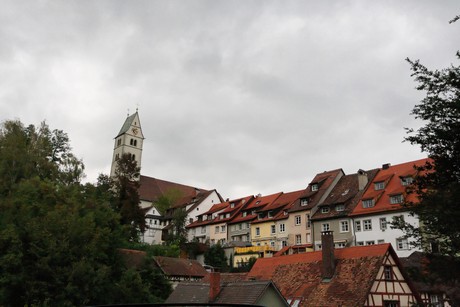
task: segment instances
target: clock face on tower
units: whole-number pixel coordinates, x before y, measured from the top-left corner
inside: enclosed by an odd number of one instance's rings
[[[137,128],[133,128],[132,131],[134,135],[137,135],[138,133],[138,129]]]

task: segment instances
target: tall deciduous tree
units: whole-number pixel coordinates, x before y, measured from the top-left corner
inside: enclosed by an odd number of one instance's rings
[[[123,244],[124,238],[119,216],[110,206],[112,189],[107,177],[102,177],[96,186],[89,184],[83,185],[79,183],[84,165],[72,156],[67,136],[62,132],[57,130],[51,131],[45,123],[38,128],[31,126],[25,127],[18,121],[6,121],[0,128],[0,306],[80,306],[92,304],[99,304],[136,302],[158,302],[163,296],[151,291],[155,283],[163,286],[165,280],[149,271],[131,271],[125,269],[117,250]],[[69,169],[66,165],[69,161],[74,164]],[[135,280],[136,284],[131,283],[127,284],[127,280]]]
[[[116,211],[120,213],[121,219],[121,223],[127,228],[129,239],[133,241],[138,241],[141,233],[145,232],[145,215],[140,206],[140,199],[138,191],[140,185],[138,180],[140,175],[140,169],[137,165],[137,162],[128,154],[124,154],[117,162],[115,173],[113,180],[113,185],[115,193],[115,197],[113,202],[113,206]]]

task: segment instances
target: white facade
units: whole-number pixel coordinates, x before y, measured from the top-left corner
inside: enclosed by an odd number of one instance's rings
[[[118,135],[115,137],[111,171],[110,175],[113,177],[115,173],[116,166],[117,160],[121,158],[125,154],[130,154],[133,159],[136,160],[138,167],[141,167],[142,155],[143,142],[144,138],[138,114],[137,112],[129,116],[128,116]]]
[[[161,238],[162,234],[162,230],[164,226],[160,215],[158,211],[153,207],[148,210],[146,214],[146,230],[142,236],[142,241],[149,244],[159,244],[162,242]]]
[[[392,229],[390,224],[393,220],[393,217],[403,216],[405,222],[407,222],[416,227],[419,227],[419,221],[417,217],[411,215],[407,212],[400,212],[387,212],[377,215],[356,217],[352,219],[352,228],[354,232],[355,239],[354,245],[358,246],[363,245],[368,245],[386,243],[391,243],[395,251],[399,257],[407,257],[415,251],[421,251],[421,249],[410,244],[414,240],[410,238],[406,239],[404,237],[405,233],[399,229]]]

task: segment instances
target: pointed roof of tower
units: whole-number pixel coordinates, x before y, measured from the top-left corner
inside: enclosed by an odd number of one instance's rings
[[[119,132],[115,138],[127,132],[133,123],[134,119],[139,116],[137,111],[131,115],[127,117],[122,127]],[[140,127],[140,124],[139,125]]]

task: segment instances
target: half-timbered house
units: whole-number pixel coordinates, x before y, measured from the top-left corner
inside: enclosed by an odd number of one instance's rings
[[[332,232],[323,232],[322,251],[259,259],[248,274],[248,278],[259,280],[272,280],[291,305],[302,306],[358,306],[407,307],[420,302],[420,298],[404,271],[395,252],[390,244],[343,248],[335,250]]]

